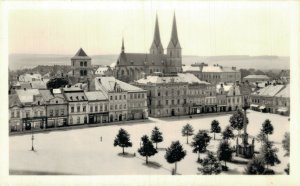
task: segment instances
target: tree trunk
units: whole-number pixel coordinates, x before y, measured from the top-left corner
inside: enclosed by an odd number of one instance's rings
[[[148,156],[146,156],[146,164],[148,164]]]
[[[226,160],[225,162],[225,168],[226,166]]]
[[[123,151],[123,156],[125,154],[124,151],[124,147],[122,147]]]
[[[215,131],[214,133],[214,141],[215,139]]]
[[[187,136],[187,145],[188,143],[188,134]]]
[[[176,175],[177,169],[177,162],[175,162],[175,166],[174,175]]]
[[[200,160],[200,152],[198,150],[198,157]]]
[[[157,149],[157,142],[156,144],[156,151]]]

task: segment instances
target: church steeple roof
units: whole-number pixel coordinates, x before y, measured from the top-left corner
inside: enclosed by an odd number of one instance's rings
[[[122,45],[121,50],[123,54],[125,51],[124,42],[124,38],[122,38]]]
[[[163,48],[162,43],[161,45],[160,32],[159,30],[158,17],[156,13],[156,19],[155,23],[154,36],[153,41],[151,47],[152,50],[157,49],[162,50]]]
[[[82,58],[87,59],[91,59],[85,52],[82,48],[80,48],[75,55],[75,56],[72,57],[72,59],[84,59]]]
[[[172,48],[176,47],[177,48],[181,48],[178,37],[177,31],[176,18],[175,13],[174,11],[173,22],[172,29],[171,38],[169,43],[168,48]]]

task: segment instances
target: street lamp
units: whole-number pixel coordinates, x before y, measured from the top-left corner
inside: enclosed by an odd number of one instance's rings
[[[34,136],[32,132],[32,137],[31,138],[32,142],[32,146],[31,151],[34,151],[33,140],[34,142]]]

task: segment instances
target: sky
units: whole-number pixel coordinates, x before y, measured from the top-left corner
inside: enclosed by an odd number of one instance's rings
[[[272,2],[268,1],[238,1],[234,2],[220,1],[200,1],[196,2],[176,1],[134,1],[128,2],[123,1],[119,2],[100,2],[80,3],[70,2],[59,4],[50,3],[48,7],[37,3],[29,6],[11,8],[9,12],[8,27],[8,44],[9,53],[48,54],[75,54],[81,46],[88,55],[120,54],[122,37],[124,37],[125,47],[125,52],[148,52],[153,39],[155,19],[156,13],[159,20],[160,33],[163,47],[166,48],[170,39],[174,11],[176,15],[178,33],[183,55],[211,56],[218,55],[268,55],[289,56],[290,48],[290,4],[283,1]]]

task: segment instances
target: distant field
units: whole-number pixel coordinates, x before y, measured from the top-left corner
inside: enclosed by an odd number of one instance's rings
[[[183,64],[188,65],[192,64],[196,62],[204,62],[212,65],[217,64],[225,66],[235,66],[238,68],[254,68],[263,70],[272,69],[290,69],[290,61],[289,57],[265,56],[248,56],[213,56],[209,57],[197,56],[183,56]],[[9,69],[14,70],[26,68],[32,68],[39,65],[70,65],[70,58],[74,55],[45,55],[41,54],[37,55],[33,54],[13,54],[9,56]],[[91,56],[93,65],[109,65],[117,61],[118,55],[97,55]]]

